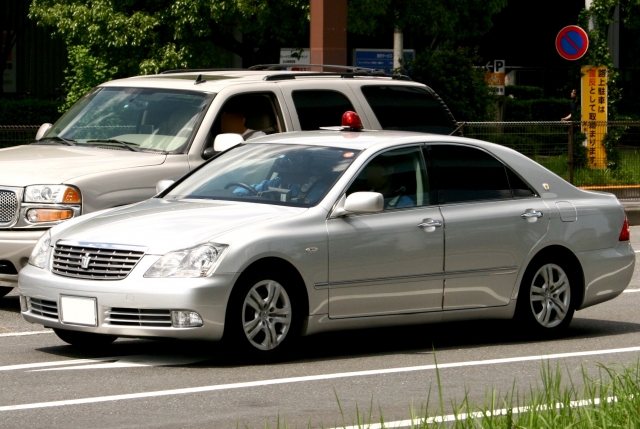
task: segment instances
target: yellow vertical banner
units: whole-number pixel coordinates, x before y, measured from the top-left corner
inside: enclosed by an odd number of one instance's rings
[[[582,72],[581,89],[581,118],[583,131],[587,137],[587,150],[588,164],[589,168],[599,169],[606,168],[607,164],[605,148],[602,143],[607,131],[607,68],[603,66],[583,66],[581,70]]]

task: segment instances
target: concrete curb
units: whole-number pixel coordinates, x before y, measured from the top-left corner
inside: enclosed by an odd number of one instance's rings
[[[628,220],[629,226],[635,226],[640,225],[640,205],[636,205],[639,203],[632,203],[635,205],[629,205],[625,204],[624,207]]]

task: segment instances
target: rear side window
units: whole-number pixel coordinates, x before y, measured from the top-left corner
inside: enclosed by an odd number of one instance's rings
[[[474,148],[452,145],[434,145],[427,148],[428,156],[430,160],[429,179],[438,188],[438,196],[440,204],[487,200],[491,200],[512,198],[512,193],[507,176],[507,170],[504,165],[492,156],[485,152]]]
[[[435,133],[440,134],[450,134],[454,129],[450,118],[446,114],[441,103],[430,93],[424,88],[408,86],[378,86],[368,85],[362,87],[362,92],[384,130],[398,130]]]
[[[321,127],[340,126],[344,112],[349,111],[355,111],[354,107],[346,96],[339,92],[327,90],[300,90],[292,92],[292,96],[302,130],[317,130]]]

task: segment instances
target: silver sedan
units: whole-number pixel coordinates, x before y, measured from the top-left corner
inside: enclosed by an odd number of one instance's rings
[[[463,138],[401,132],[318,131],[285,133],[251,140],[223,152],[148,201],[82,216],[53,228],[42,237],[18,279],[23,318],[53,329],[62,340],[78,346],[106,345],[119,337],[156,337],[224,341],[235,355],[269,358],[279,355],[299,336],[334,330],[487,318],[516,320],[524,329],[552,334],[567,328],[575,311],[616,297],[628,286],[636,263],[623,208],[613,195],[580,190],[521,154],[499,145]]]

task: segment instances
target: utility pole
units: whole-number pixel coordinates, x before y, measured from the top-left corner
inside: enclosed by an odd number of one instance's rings
[[[310,60],[311,64],[320,64],[347,65],[347,0],[310,0]]]
[[[401,61],[403,58],[403,30],[397,27],[394,30],[394,37],[393,60],[393,66],[394,70],[399,69],[402,67]]]

